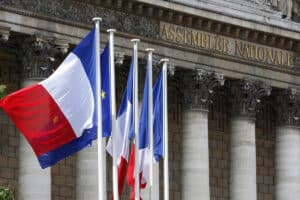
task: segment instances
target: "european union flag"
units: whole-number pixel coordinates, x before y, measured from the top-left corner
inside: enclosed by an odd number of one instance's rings
[[[110,65],[109,67],[110,60],[109,47],[109,43],[107,43],[101,55],[101,83],[102,91],[101,89],[102,109],[102,125],[103,131],[102,136],[105,137],[109,137],[111,134],[111,118],[110,99]]]
[[[153,119],[154,123],[153,126],[154,153],[154,157],[156,161],[159,161],[163,155],[163,80],[162,71],[161,71],[155,84],[153,90]]]

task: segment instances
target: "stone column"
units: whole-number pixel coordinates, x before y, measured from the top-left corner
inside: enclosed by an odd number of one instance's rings
[[[40,36],[35,35],[26,39],[23,41],[18,53],[22,67],[22,80],[21,86],[24,87],[32,85],[48,77],[54,70],[53,66],[57,63],[55,57],[61,53],[61,49],[56,48],[56,45],[53,45],[54,39],[47,39]],[[21,133],[20,136],[20,145],[19,149],[20,153],[19,172],[19,200],[51,200],[51,168],[41,169],[39,164],[37,158],[32,149]]]
[[[299,91],[292,89],[287,90],[276,93],[276,102],[277,122],[276,132],[275,155],[275,170],[276,174],[275,185],[275,196],[276,200],[289,200],[300,199],[300,119],[299,121],[300,115],[299,109],[300,103],[300,96]]]
[[[181,187],[182,195],[181,199],[188,200],[210,200],[209,173],[209,158],[208,135],[208,107],[215,88],[224,84],[223,76],[197,68],[197,70],[183,74],[184,88],[184,106],[183,117],[182,160],[181,165],[182,175]]]
[[[239,81],[232,81],[228,84],[230,97],[228,98],[231,105],[230,135],[230,200],[257,200],[256,168],[256,153],[255,130],[255,117],[257,104],[260,103],[262,97],[270,94],[270,89],[263,86],[261,82],[252,80],[243,80]]]

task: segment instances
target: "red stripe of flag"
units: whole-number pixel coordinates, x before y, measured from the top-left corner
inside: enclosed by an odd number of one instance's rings
[[[76,136],[70,124],[56,103],[43,86],[36,84],[35,85],[25,88],[9,95],[2,100],[2,106],[5,111],[10,117],[20,131],[26,138],[32,147],[37,156],[39,156],[57,148],[71,141],[76,138]]]

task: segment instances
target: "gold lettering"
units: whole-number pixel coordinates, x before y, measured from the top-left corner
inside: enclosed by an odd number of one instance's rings
[[[293,54],[291,53],[287,53],[287,66],[289,66],[289,67],[294,65],[293,62]]]
[[[275,57],[274,55],[275,59],[275,62],[280,65],[282,65],[282,52],[280,51],[275,50]]]
[[[203,34],[202,41],[202,48],[204,48],[208,49],[210,46],[210,35],[206,34]]]
[[[245,51],[247,58],[251,58],[251,45],[249,44],[244,44],[245,48],[246,51]]]
[[[257,46],[256,45],[252,45],[251,52],[251,58],[257,60],[258,60]]]
[[[265,57],[264,51],[262,47],[258,47],[257,50],[258,55],[258,59],[261,61],[264,61],[264,57]]]
[[[229,40],[225,38],[223,38],[223,52],[228,54],[229,52],[228,53],[229,49],[228,47],[229,41]]]
[[[245,50],[243,44],[242,46],[242,42],[240,42],[236,41],[235,44],[235,55],[238,55],[243,57],[244,52]]]
[[[174,41],[176,32],[175,31],[175,27],[173,26],[169,26],[169,39],[173,41]]]
[[[215,49],[218,51],[222,51],[222,44],[221,46],[222,43],[221,38],[218,36],[216,36],[215,41]]]
[[[199,43],[199,35],[201,35],[197,32],[192,31],[191,44],[191,45],[196,47],[199,45],[198,41]]]
[[[177,27],[176,30],[176,42],[181,43],[183,42],[184,36],[184,29]]]
[[[161,35],[162,38],[164,38],[168,39],[167,33],[167,29],[166,26],[168,26],[164,24],[162,28]]]
[[[188,44],[189,38],[189,34],[190,36],[191,32],[187,30],[185,30],[185,34],[184,41],[185,44]]]
[[[273,64],[274,64],[274,60],[275,62],[274,57],[274,51],[269,49],[270,48],[265,48],[266,60],[267,63],[268,61]]]

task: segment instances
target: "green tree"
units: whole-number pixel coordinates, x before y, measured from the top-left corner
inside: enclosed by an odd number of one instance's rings
[[[14,200],[14,197],[12,191],[10,189],[2,187],[0,187],[0,200]]]
[[[0,99],[3,98],[6,94],[6,88],[8,88],[4,85],[0,85]]]

